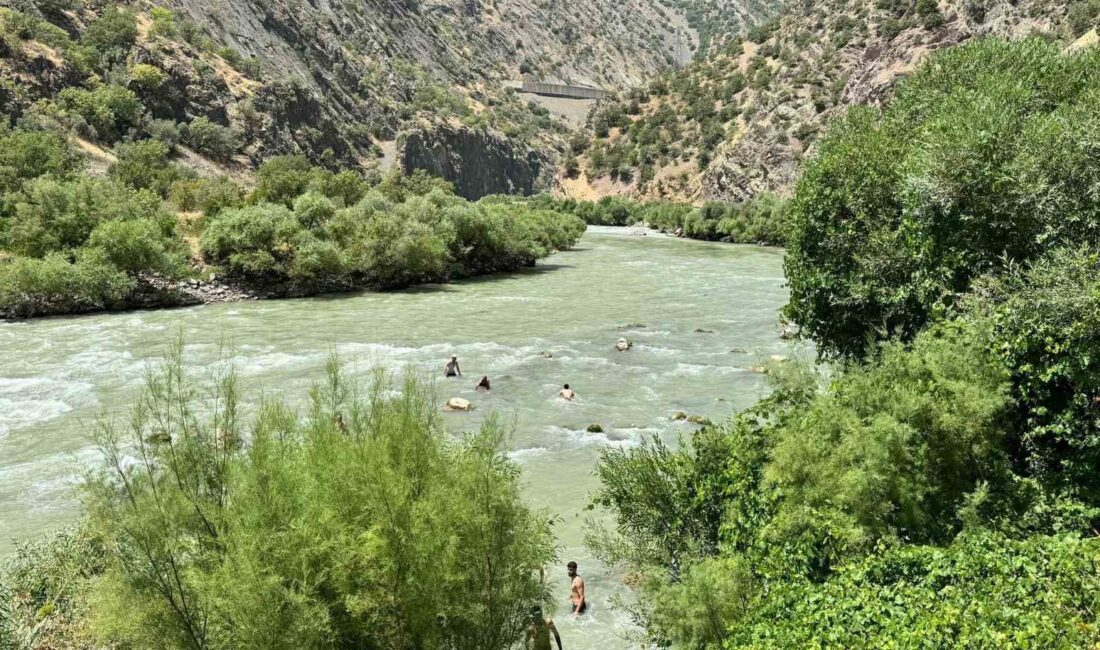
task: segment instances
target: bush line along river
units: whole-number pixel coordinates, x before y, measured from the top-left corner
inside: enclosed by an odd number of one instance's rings
[[[345,294],[307,299],[224,304],[183,309],[44,319],[0,324],[0,558],[16,543],[74,520],[80,510],[72,489],[87,466],[98,461],[89,428],[99,413],[124,415],[142,386],[145,369],[165,355],[173,338],[182,333],[186,343],[184,359],[193,377],[204,379],[219,361],[237,367],[245,401],[274,394],[303,402],[330,352],[337,352],[351,376],[363,378],[380,365],[394,372],[417,371],[438,376],[447,357],[458,354],[465,377],[436,381],[440,403],[455,395],[474,402],[474,412],[446,414],[451,431],[473,430],[489,412],[499,412],[515,427],[508,454],[523,466],[525,491],[531,503],[554,513],[562,561],[577,560],[587,581],[593,607],[590,615],[579,621],[567,620],[565,569],[548,572],[561,595],[557,615],[570,648],[629,648],[621,636],[629,624],[625,614],[612,608],[611,597],[625,592],[620,576],[597,564],[583,545],[588,494],[595,486],[592,468],[601,447],[634,444],[652,433],[673,440],[692,426],[669,421],[675,410],[720,419],[754,402],[764,392],[763,378],[750,370],[772,354],[799,354],[778,338],[778,310],[785,300],[781,250],[629,235],[622,229],[593,227],[574,250],[553,255],[532,270],[392,293]],[[567,381],[580,396],[573,404],[556,401],[557,389]],[[490,395],[474,394],[473,385],[483,373],[492,378]],[[633,340],[635,348],[622,354],[613,348],[619,336]],[[603,434],[585,431],[593,422],[602,425]]]

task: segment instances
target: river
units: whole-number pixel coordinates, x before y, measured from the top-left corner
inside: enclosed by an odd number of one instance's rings
[[[592,468],[601,448],[634,445],[654,433],[673,441],[693,426],[669,421],[675,410],[720,419],[756,400],[765,389],[763,378],[750,370],[772,354],[798,354],[778,338],[778,310],[786,299],[780,250],[628,234],[623,229],[591,228],[575,250],[559,253],[524,272],[398,292],[347,294],[309,299],[223,304],[182,309],[44,319],[0,324],[0,558],[10,553],[16,541],[31,538],[74,519],[80,512],[72,491],[86,467],[98,460],[89,435],[90,422],[101,412],[124,414],[142,386],[144,371],[166,353],[169,341],[181,332],[186,343],[185,360],[197,378],[219,360],[229,359],[238,369],[245,399],[279,395],[300,403],[334,349],[353,375],[365,377],[379,364],[397,371],[413,368],[437,375],[448,356],[457,354],[466,378],[438,381],[439,397],[465,396],[478,406],[475,412],[446,414],[450,430],[472,429],[490,410],[502,413],[516,427],[507,452],[523,467],[526,498],[556,515],[561,564],[576,559],[587,582],[592,606],[589,616],[570,621],[565,603],[567,580],[563,566],[549,571],[560,601],[556,613],[567,648],[610,650],[631,647],[629,618],[610,601],[628,593],[619,574],[599,564],[584,547],[587,496],[596,486]],[[471,386],[483,373],[493,378],[491,395],[474,394]],[[565,404],[554,398],[562,383],[571,383],[579,398]],[[631,351],[619,353],[613,348],[620,335],[636,343]],[[586,433],[591,423],[601,424],[605,433]]]

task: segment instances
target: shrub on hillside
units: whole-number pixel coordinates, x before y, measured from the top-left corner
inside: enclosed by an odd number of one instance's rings
[[[236,129],[217,124],[205,117],[199,116],[187,123],[179,126],[181,140],[200,154],[222,162],[229,161],[237,153],[241,146],[242,134]]]
[[[90,89],[71,87],[63,89],[59,94],[59,104],[65,110],[81,119],[91,130],[95,138],[104,143],[112,143],[118,140],[137,125],[144,112],[144,108],[137,96],[129,89],[113,84],[100,84]]]
[[[226,176],[181,179],[174,182],[169,190],[169,200],[180,210],[185,212],[198,211],[209,217],[226,208],[236,208],[244,204],[245,193],[242,187]]]
[[[119,144],[115,149],[116,161],[112,163],[108,170],[108,176],[137,190],[148,189],[162,196],[166,194],[169,188],[184,172],[169,161],[170,147],[163,142],[153,139]]]
[[[53,131],[31,131],[11,128],[3,123],[0,127],[0,195],[20,189],[24,181],[48,174],[58,178],[63,178],[80,169],[83,158],[61,133]]]
[[[259,202],[281,203],[289,207],[296,198],[305,192],[309,185],[311,168],[307,159],[301,156],[275,156],[264,161],[256,172],[256,185],[252,193],[252,200]]]

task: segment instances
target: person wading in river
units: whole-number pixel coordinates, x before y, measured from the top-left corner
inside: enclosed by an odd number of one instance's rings
[[[559,392],[559,397],[571,401],[576,395],[574,391],[570,388],[569,384],[564,384],[563,388]]]
[[[587,605],[584,580],[577,572],[577,563],[571,560],[567,565],[567,571],[571,581],[570,599],[574,616],[578,616],[587,610]]]
[[[449,362],[445,363],[444,372],[445,377],[454,377],[462,375],[457,359],[457,356],[452,356]]]
[[[557,644],[558,650],[562,650],[562,644],[561,639],[552,619],[544,618],[540,606],[533,606],[531,610],[531,621],[527,629],[526,644],[526,650],[552,650],[550,635],[552,633]]]

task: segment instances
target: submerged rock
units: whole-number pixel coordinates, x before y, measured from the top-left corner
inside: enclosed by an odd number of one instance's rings
[[[452,397],[447,402],[444,409],[450,411],[469,411],[473,409],[472,404],[467,399],[456,397]]]
[[[541,352],[539,356],[540,356],[547,359],[553,358],[553,354],[551,352],[547,351],[542,351],[544,352]]]
[[[603,427],[598,424],[594,423],[589,425],[585,430],[589,433],[603,433],[604,431]]]
[[[694,424],[706,426],[713,424],[709,419],[704,416],[700,415],[691,415],[686,418],[687,422]]]
[[[685,412],[681,411],[677,411],[670,417],[674,421],[679,421],[686,420],[688,416]]]

